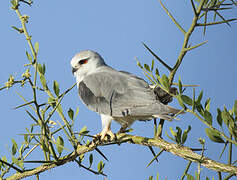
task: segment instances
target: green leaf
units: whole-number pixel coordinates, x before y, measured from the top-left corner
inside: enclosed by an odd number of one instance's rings
[[[186,108],[186,106],[184,104],[180,94],[178,96],[177,94],[177,99],[181,107],[182,106],[185,110]]]
[[[174,138],[175,137],[176,139],[177,133],[178,132],[173,132],[175,131],[171,128],[173,127],[170,127],[170,131]]]
[[[196,108],[198,112],[199,112],[201,116],[204,116],[204,110],[201,104],[196,104]]]
[[[217,109],[217,114],[218,112],[217,116],[217,120],[218,124],[222,127],[223,120],[222,117],[221,113],[222,115],[222,113],[220,109],[218,107]]]
[[[198,175],[199,176],[196,170],[195,173],[195,178],[198,179]]]
[[[155,72],[156,76],[159,76],[160,74],[158,69],[156,68]]]
[[[49,152],[49,150],[47,146],[44,141],[41,141],[41,148],[42,148],[44,152]]]
[[[13,138],[12,141],[12,155],[14,156],[16,153],[18,148],[17,144]]]
[[[228,127],[229,126],[229,122],[231,121],[235,122],[234,121],[232,117],[228,111],[227,111],[226,107],[224,107],[224,111],[222,111],[221,116],[224,122],[227,126]]]
[[[45,62],[42,67],[42,74],[45,75],[45,71],[46,69]]]
[[[195,88],[193,88],[193,93],[192,106],[192,111],[195,111],[196,107],[195,106]]]
[[[170,136],[168,134],[166,130],[165,133],[169,139],[170,139],[175,142],[176,142],[176,140]]]
[[[28,144],[29,143],[28,139],[28,135],[26,133],[24,136],[25,144]]]
[[[76,118],[79,112],[79,107],[77,107],[75,115],[75,119]]]
[[[40,80],[42,85],[45,90],[49,89],[47,87],[46,80],[44,76],[45,75],[40,75]]]
[[[88,147],[91,142],[89,139],[88,139],[87,139],[86,144]]]
[[[89,164],[90,164],[89,166],[90,168],[93,162],[93,154],[90,154],[89,159]]]
[[[157,172],[156,180],[159,180],[159,173]]]
[[[16,157],[12,156],[12,162],[23,169],[23,160],[18,160]]]
[[[187,136],[191,129],[191,127],[189,124],[188,129],[184,130],[182,137],[181,145],[182,144],[184,144],[186,142]]]
[[[64,146],[64,141],[62,137],[60,136],[58,136],[56,143],[56,147],[59,154],[61,154],[63,152]]]
[[[58,82],[55,80],[53,84],[53,88],[54,92],[56,95],[57,96],[59,96],[59,93],[60,91]]]
[[[236,118],[237,116],[237,100],[236,100],[233,107],[233,112]]]
[[[18,166],[22,169],[24,168],[24,163],[23,159],[21,160],[19,160],[19,162]]]
[[[22,158],[23,151],[24,145],[24,143],[23,143],[20,148],[19,151],[19,156],[21,160]]]
[[[149,176],[149,180],[154,180],[153,177],[154,176]]]
[[[26,55],[28,59],[30,62],[31,64],[32,62],[32,58],[30,54],[26,51]]]
[[[32,124],[30,131],[32,133],[34,129],[34,126]],[[32,138],[31,137],[31,139],[32,139]]]
[[[15,7],[17,6],[17,0],[11,0],[11,4]]]
[[[139,61],[137,61],[137,65],[141,68],[143,69],[143,67]]]
[[[195,180],[195,179],[192,175],[188,174],[186,174],[187,180]]]
[[[45,72],[46,68],[44,63],[43,66],[39,63],[38,62],[37,67],[38,71],[43,75],[45,75]]]
[[[169,89],[170,86],[168,77],[164,74],[163,74],[161,79],[163,86],[167,89]]]
[[[192,106],[193,101],[192,100],[191,98],[185,95],[181,95],[181,98],[184,103],[190,106]]]
[[[209,129],[211,128],[206,128],[205,131],[207,135],[210,139],[211,140],[214,142],[221,143],[225,143],[225,142],[222,138],[220,134],[217,130]]]
[[[13,156],[12,159],[13,163],[15,164],[22,169],[24,168],[23,165],[23,160],[19,160]]]
[[[48,101],[49,105],[53,106],[54,108],[56,104],[56,103],[54,98],[50,97],[49,96]]]
[[[208,124],[212,125],[212,116],[210,112],[206,110],[204,112],[204,116],[205,120],[209,123]]]
[[[203,96],[203,89],[200,93],[196,102],[198,103],[196,104],[200,104],[201,101]]]
[[[205,103],[205,109],[208,111],[210,111],[210,98],[208,98]]]
[[[68,111],[68,115],[71,120],[73,120],[74,116],[74,111],[70,108]]]
[[[84,154],[83,154],[79,156],[79,162],[82,162],[84,159]]]
[[[177,130],[176,142],[179,144],[181,144],[181,140],[182,130],[181,128],[177,126],[176,128]]]
[[[4,162],[7,162],[7,160],[6,156],[3,156],[2,159]],[[6,166],[3,162],[2,167],[4,167],[5,169]]]
[[[102,173],[103,171],[104,165],[103,161],[100,161],[98,164],[97,168],[99,173]]]
[[[147,71],[151,72],[149,65],[145,64],[144,63],[144,67]]]
[[[34,48],[35,46],[35,50],[36,54],[38,54],[39,48],[39,44],[40,43],[36,42]]]
[[[23,33],[25,31],[21,28],[18,28],[14,26],[11,26],[11,27],[20,33]]]
[[[152,59],[151,70],[152,72],[154,68],[154,59]]]
[[[86,134],[90,131],[87,131],[87,127],[85,126],[80,130],[79,134]]]
[[[237,139],[237,127],[236,123],[230,123],[229,128],[228,127],[230,134],[231,132],[231,134],[235,139],[236,141]]]
[[[182,94],[182,83],[180,79],[180,76],[179,78],[178,84],[179,88],[179,94]]]

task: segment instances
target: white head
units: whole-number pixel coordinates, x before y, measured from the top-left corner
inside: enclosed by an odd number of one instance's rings
[[[83,80],[84,77],[92,73],[100,66],[106,65],[102,57],[96,52],[89,50],[85,50],[78,53],[73,57],[71,61],[72,71],[73,74],[76,78],[78,83]]]

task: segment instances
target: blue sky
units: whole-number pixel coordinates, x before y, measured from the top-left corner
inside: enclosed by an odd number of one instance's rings
[[[142,62],[150,64],[153,58],[142,45],[143,41],[169,64],[174,64],[183,42],[183,36],[163,10],[158,1],[154,0],[150,1],[144,0],[137,1],[133,0],[128,1],[124,0],[116,1],[103,0],[97,1],[90,0],[84,1],[70,1],[34,1],[32,8],[22,5],[21,12],[30,16],[28,28],[34,42],[39,41],[39,61],[46,64],[46,77],[51,88],[53,80],[57,80],[62,91],[70,87],[76,81],[71,73],[70,60],[78,51],[85,49],[91,49],[99,52],[108,64],[119,70],[125,70],[144,78],[145,78],[141,71],[137,66],[135,56]],[[213,26],[207,29],[206,36],[203,36],[201,28],[197,28],[191,39],[192,45],[208,40],[207,44],[188,53],[176,75],[175,81],[180,76],[184,84],[200,84],[196,91],[204,90],[204,99],[211,97],[211,112],[216,113],[216,108],[226,106],[230,109],[237,98],[236,71],[237,23],[233,22],[231,28],[225,25]],[[160,174],[160,179],[176,179],[182,175],[187,162],[168,153],[162,153],[159,164],[153,163],[149,168],[145,167],[153,157],[147,147],[125,144],[119,146],[108,146],[101,148],[109,159],[106,163],[105,170],[109,180],[130,179],[147,179],[151,175]],[[10,10],[10,1],[0,1],[0,17],[2,17],[0,32],[0,56],[2,67],[0,74],[0,87],[6,82],[10,73],[19,78],[24,71],[23,66],[28,62],[24,52],[29,49],[24,37],[13,30],[10,26],[20,26],[20,22],[14,11]],[[11,139],[22,140],[18,134],[25,132],[25,127],[30,125],[31,121],[27,116],[24,109],[14,110],[15,106],[23,103],[16,93],[16,91],[22,94],[28,99],[32,96],[23,89],[12,88],[0,92],[1,119],[0,134],[1,139],[0,148],[0,156],[7,154],[11,145]],[[192,147],[200,147],[197,139],[201,137],[207,140],[208,146],[205,156],[216,159],[222,148],[209,141],[204,134],[205,127],[193,116],[186,114],[178,121],[165,124],[165,131],[169,132],[169,128],[178,126],[185,128],[192,124],[192,129],[190,133],[191,137],[186,144]],[[79,99],[75,87],[64,100],[63,104],[65,113],[69,107],[75,109],[79,107],[79,114],[76,124],[75,130],[79,130],[86,125],[93,135],[101,131],[100,117],[86,108]],[[56,168],[42,174],[40,179],[103,179],[103,177],[94,175],[78,167],[76,163],[70,163],[62,167]],[[186,30],[189,26],[193,16],[189,1],[169,1],[164,3]],[[151,137],[153,132],[153,122],[137,122],[131,127],[135,130],[132,134]],[[225,14],[226,18],[231,17],[237,17],[237,12],[236,8]],[[217,174],[203,169],[201,177],[212,176]],[[156,65],[162,73],[168,73],[157,61]],[[115,133],[119,128],[118,124],[112,123],[112,129]],[[198,166],[193,164],[190,173],[192,175]],[[178,102],[174,101],[172,105],[179,108]],[[100,158],[95,151],[96,161],[99,162]],[[236,147],[233,155],[237,157]],[[186,93],[190,93],[192,89],[188,89]],[[32,156],[37,158],[37,153]],[[59,119],[55,115],[55,121]],[[160,149],[155,149],[157,153]]]

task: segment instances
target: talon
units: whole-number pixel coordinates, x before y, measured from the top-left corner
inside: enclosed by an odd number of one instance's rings
[[[97,135],[100,136],[100,140],[103,141],[104,141],[106,136],[107,134],[110,138],[110,140],[113,140],[115,137],[114,133],[109,129],[103,129],[101,133]]]
[[[118,132],[119,133],[126,133],[126,129],[128,128],[128,125],[123,125],[125,126],[122,126]]]

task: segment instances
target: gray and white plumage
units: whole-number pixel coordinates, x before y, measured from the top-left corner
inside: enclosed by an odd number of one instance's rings
[[[121,124],[123,130],[128,127],[136,120],[150,120],[154,118],[161,118],[167,120],[171,120],[172,118],[171,114],[177,114],[179,110],[161,103],[153,89],[149,85],[149,84],[142,79],[132,74],[122,71],[118,71],[107,65],[105,63],[102,57],[94,51],[87,50],[80,52],[73,57],[71,61],[71,65],[73,69],[73,73],[77,80],[78,92],[80,97],[83,102],[89,109],[98,113],[101,115],[102,125],[101,140],[108,134],[113,137],[110,127],[111,121],[114,120]]]

